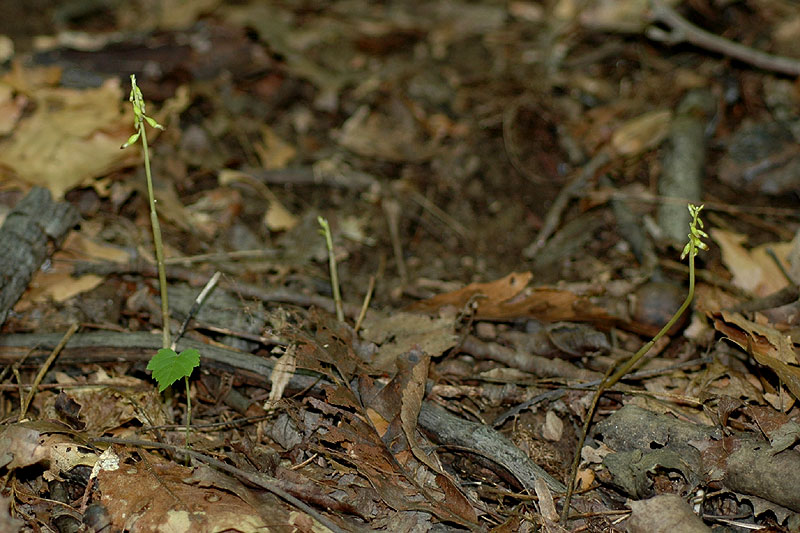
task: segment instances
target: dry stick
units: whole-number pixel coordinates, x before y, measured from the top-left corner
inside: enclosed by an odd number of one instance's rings
[[[23,419],[32,400],[36,393],[38,385],[40,384],[44,376],[58,355],[62,350],[69,340],[77,331],[79,327],[78,323],[73,323],[57,345],[52,351],[47,359],[40,368],[31,386],[31,390],[24,400],[20,411],[19,420]]]
[[[171,349],[175,352],[178,341],[182,338],[186,331],[191,320],[194,318],[201,308],[208,296],[217,284],[221,276],[221,272],[217,270],[208,281],[195,300],[171,343]]]
[[[597,171],[601,167],[609,161],[609,154],[603,151],[593,157],[574,178],[561,189],[547,214],[543,225],[534,242],[522,251],[525,258],[533,258],[544,245],[549,237],[555,232],[563,212],[572,198],[578,195],[580,190],[584,188],[589,180]]]
[[[238,281],[233,282],[223,280],[220,284],[222,288],[236,292],[240,296],[258,299],[268,303],[286,303],[303,307],[314,306],[320,307],[331,313],[335,313],[335,304],[332,299],[318,295],[308,295],[287,289],[279,289],[269,290],[259,286]],[[127,274],[138,274],[143,276],[152,277],[158,275],[151,264],[140,261],[129,263],[97,262],[79,262],[75,263],[73,275],[92,273],[103,276]],[[206,284],[211,275],[199,273],[196,269],[191,269],[172,266],[167,272],[167,278],[174,280],[182,280],[194,285]],[[344,303],[343,306],[346,316],[356,318],[359,312],[357,307]]]
[[[354,326],[354,333],[357,333],[361,326],[367,312],[375,287],[376,278],[373,274],[369,279],[368,288],[363,301],[362,306]]]
[[[536,479],[543,479],[551,490],[561,493],[566,489],[563,484],[545,471],[509,440],[490,426],[458,417],[431,401],[426,401],[422,403],[417,426],[433,436],[440,444],[465,448],[491,460],[492,463],[499,465],[508,472],[526,489],[534,493],[534,484]]]
[[[717,106],[716,100],[709,90],[703,89],[693,89],[682,98],[670,123],[666,149],[663,151],[662,168],[658,181],[658,193],[665,197],[681,196],[690,198],[689,203],[697,204],[701,199],[703,191],[702,186],[706,156],[706,142],[709,125]],[[686,227],[690,220],[690,214],[686,209],[686,204],[662,203],[657,206],[656,219],[664,241],[671,243],[680,243],[685,240]]]
[[[798,213],[796,208],[786,208],[766,206],[736,205],[710,200],[703,203],[705,211],[714,211],[727,213],[733,215],[741,215],[746,214],[763,215],[777,217],[797,217]],[[628,192],[616,190],[609,190],[607,187],[606,190],[601,189],[595,192],[602,194],[606,194],[613,198],[630,199],[653,204],[668,203],[685,205],[691,201],[690,199],[681,197],[668,197],[657,195],[647,192]],[[786,231],[791,234],[790,239],[795,233]]]
[[[540,394],[524,402],[519,404],[500,415],[490,424],[494,427],[497,428],[504,424],[508,419],[541,402],[547,400],[552,401],[557,399],[564,395],[569,389],[576,390],[582,390],[591,389],[601,384],[603,380],[599,379],[569,387],[561,387]],[[630,379],[639,379],[661,375],[679,369],[711,363],[712,359],[708,356],[679,363],[662,368],[642,370],[629,375]]]
[[[0,373],[0,382],[4,381],[7,374],[12,371],[17,378],[17,384],[6,384],[4,383],[0,384],[0,390],[7,388],[10,390],[19,389],[21,398],[22,394],[22,388],[26,386],[22,384],[18,370],[27,359],[33,352],[35,348],[32,348],[11,364],[7,364]]]
[[[290,494],[276,484],[274,480],[270,479],[265,474],[250,473],[208,456],[191,450],[168,444],[136,439],[125,439],[106,437],[101,437],[93,440],[94,443],[103,443],[118,444],[127,446],[146,447],[162,449],[185,453],[201,461],[264,489],[298,508],[332,531],[340,533],[346,533],[343,529],[305,503]]]
[[[792,76],[800,76],[800,61],[792,58],[762,52],[718,36],[704,30],[690,23],[671,7],[660,0],[652,0],[652,19],[669,27],[670,31],[666,32],[658,28],[650,27],[646,33],[648,37],[654,40],[675,44],[682,42],[687,42],[708,50],[723,54],[760,68]]]
[[[418,191],[414,189],[408,188],[407,191],[411,199],[457,234],[463,240],[469,242],[470,238],[470,231],[459,222],[444,211]]]
[[[395,259],[397,271],[400,278],[401,285],[404,286],[408,283],[408,274],[403,256],[402,243],[399,236],[400,205],[394,198],[385,198],[382,203],[383,208],[386,215],[390,238]]]
[[[238,250],[227,252],[201,254],[182,257],[176,257],[164,258],[165,265],[188,265],[196,263],[231,262],[242,259],[265,259],[274,258],[279,256],[279,251],[272,249],[267,250],[263,249],[254,249],[250,250]]]

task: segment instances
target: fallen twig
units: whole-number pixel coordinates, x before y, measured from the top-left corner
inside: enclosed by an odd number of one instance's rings
[[[704,30],[692,24],[685,19],[674,9],[660,0],[653,0],[651,17],[653,21],[665,24],[669,28],[669,32],[652,26],[646,30],[646,35],[651,39],[672,44],[687,42],[710,51],[714,51],[760,68],[792,76],[800,76],[800,60],[771,54],[751,48],[718,36]]]
[[[31,386],[29,393],[25,398],[22,403],[19,416],[20,420],[24,419],[28,408],[37,391],[38,386],[53,363],[71,337],[76,333],[79,327],[78,323],[73,323],[69,329],[64,335],[57,345],[55,346],[45,362],[41,366]]]
[[[419,417],[419,426],[441,443],[470,449],[499,465],[512,474],[519,483],[533,495],[535,491],[535,481],[542,478],[551,490],[563,494],[566,490],[564,484],[547,473],[505,437],[489,426],[459,418],[427,400],[422,405]]]

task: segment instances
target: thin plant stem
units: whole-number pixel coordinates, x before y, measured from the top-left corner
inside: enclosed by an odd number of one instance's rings
[[[149,151],[145,128],[145,121],[139,122],[139,130],[142,141],[146,178],[150,208],[150,217],[154,243],[159,280],[161,299],[162,327],[162,348],[169,348],[171,344],[170,337],[170,319],[165,268],[163,253],[163,244],[160,226],[157,214],[151,170],[149,158]]]
[[[191,423],[191,416],[192,412],[190,391],[189,376],[185,376],[186,399],[187,403],[187,407],[185,435],[185,445],[186,449],[189,449],[189,442]]]
[[[684,302],[657,334],[637,351],[627,362],[612,375],[603,379],[594,395],[592,402],[587,412],[572,463],[561,515],[561,522],[566,523],[569,513],[571,500],[574,490],[583,447],[595,412],[601,396],[621,379],[644,357],[657,341],[665,335],[673,326],[686,310],[693,300],[695,289],[695,257],[699,249],[707,249],[706,245],[700,240],[700,236],[708,236],[696,227],[702,227],[702,221],[698,219],[699,212],[703,206],[697,207],[690,205],[689,210],[693,217],[690,227],[689,241],[682,255],[689,255],[689,290]]]
[[[334,252],[332,238],[328,221],[324,218],[318,215],[318,222],[322,228],[322,232],[326,240],[326,245],[328,253],[330,276],[337,318],[340,322],[344,322],[344,317],[342,301],[340,292],[337,267]]]
[[[146,134],[146,124],[158,129],[164,129],[156,120],[146,115],[144,99],[136,83],[135,75],[131,75],[131,91],[129,99],[133,105],[135,132],[121,148],[134,144],[141,136],[150,212],[150,217],[159,278],[159,286],[161,297],[162,325],[162,348],[151,360],[147,368],[153,371],[154,377],[159,384],[159,391],[169,386],[177,379],[166,367],[183,357],[185,364],[190,357],[194,360],[187,374],[185,368],[180,368],[184,375],[187,400],[187,417],[185,439],[185,445],[188,450],[191,425],[191,405],[189,375],[199,362],[199,353],[195,350],[190,349],[177,354],[170,340],[170,319],[162,236],[156,208],[156,203],[149,157],[149,147]],[[201,294],[201,300],[210,292],[211,286]],[[169,362],[163,365],[165,359]]]

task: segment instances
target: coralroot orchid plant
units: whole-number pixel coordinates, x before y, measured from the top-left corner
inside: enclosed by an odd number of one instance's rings
[[[607,376],[599,385],[585,419],[580,438],[571,467],[569,483],[562,510],[561,520],[565,523],[569,512],[571,498],[573,493],[582,451],[589,428],[600,397],[628,373],[653,346],[656,342],[666,334],[685,311],[693,300],[695,288],[695,267],[694,260],[700,249],[707,251],[708,247],[701,239],[709,237],[702,229],[703,223],[699,215],[704,206],[696,206],[689,203],[688,207],[691,217],[688,241],[681,254],[681,260],[689,256],[689,288],[688,293],[683,303],[661,330],[648,342],[644,345],[621,367],[609,377]]]
[[[199,364],[200,354],[196,349],[190,348],[177,354],[175,343],[170,341],[170,319],[165,268],[161,231],[156,209],[145,124],[157,129],[164,130],[163,126],[147,114],[143,96],[137,84],[135,75],[131,75],[131,90],[129,99],[134,110],[134,133],[121,148],[125,148],[135,143],[141,138],[150,209],[150,219],[158,271],[161,300],[162,322],[162,347],[149,361],[147,369],[152,371],[152,376],[161,392],[183,376],[185,381],[187,405],[186,439],[187,447],[191,421],[191,400],[189,384],[189,377]]]

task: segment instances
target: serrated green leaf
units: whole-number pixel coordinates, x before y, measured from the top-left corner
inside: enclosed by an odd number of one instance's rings
[[[147,365],[147,369],[152,371],[152,376],[158,384],[159,392],[161,392],[181,378],[190,376],[194,368],[199,365],[200,355],[199,351],[192,348],[185,350],[178,355],[174,350],[166,348],[162,348],[154,355]]]

